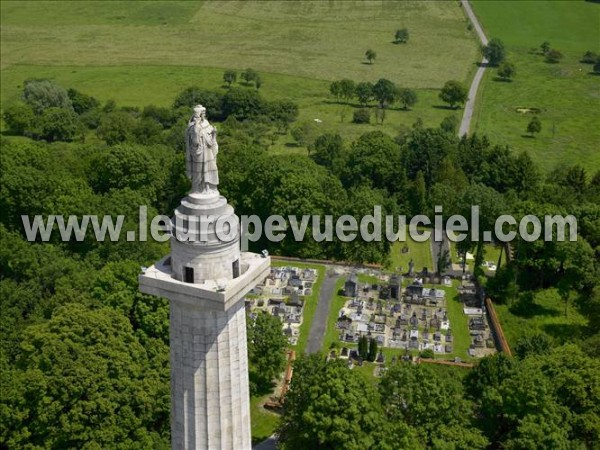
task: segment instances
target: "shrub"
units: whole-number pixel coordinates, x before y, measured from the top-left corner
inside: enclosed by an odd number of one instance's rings
[[[363,108],[361,109],[355,110],[353,114],[353,122],[359,124],[361,124],[370,123],[370,119],[371,115],[369,109]]]
[[[586,51],[582,57],[581,62],[587,64],[595,64],[595,63],[600,61],[599,56],[595,53],[591,51]]]
[[[76,113],[80,115],[86,112],[96,108],[100,105],[100,102],[95,98],[71,88],[72,89],[68,89],[67,93],[72,103],[73,108]]]
[[[452,134],[456,133],[459,124],[459,120],[455,115],[451,115],[444,118],[441,123],[440,126],[441,129],[446,132]]]
[[[546,61],[549,63],[557,63],[563,58],[563,54],[559,51],[555,49],[550,49],[546,54]]]
[[[425,349],[420,353],[420,357],[426,359],[434,359],[434,353],[432,349]]]

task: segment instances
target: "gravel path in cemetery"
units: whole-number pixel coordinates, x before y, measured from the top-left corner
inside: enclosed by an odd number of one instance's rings
[[[320,290],[319,301],[315,313],[308,338],[306,348],[306,353],[314,353],[320,351],[322,347],[327,325],[327,321],[332,299],[335,294],[335,288],[339,275],[331,274],[327,273]]]
[[[472,82],[469,92],[458,134],[460,137],[469,132],[471,122],[475,104],[478,89],[488,63],[487,59],[483,58]],[[483,46],[488,45],[488,40],[479,21],[474,13],[468,0],[461,0],[461,4],[474,28]]]

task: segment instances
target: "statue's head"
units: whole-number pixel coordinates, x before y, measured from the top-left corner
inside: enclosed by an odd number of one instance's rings
[[[197,105],[193,108],[194,112],[194,117],[198,118],[203,117],[205,117],[206,113],[206,108],[201,105]]]

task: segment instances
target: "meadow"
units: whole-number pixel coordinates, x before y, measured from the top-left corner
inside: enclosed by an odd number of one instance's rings
[[[454,111],[443,108],[437,94],[445,81],[452,78],[468,83],[474,70],[473,62],[477,59],[477,45],[456,2],[406,2],[180,2],[111,3],[110,9],[100,2],[2,2],[2,20],[1,103],[3,107],[19,98],[24,80],[31,78],[50,78],[65,87],[72,87],[106,101],[113,98],[120,106],[171,105],[176,94],[190,85],[221,90],[223,69],[243,70],[250,67],[258,71],[263,81],[260,92],[267,99],[290,99],[301,107],[298,123],[313,122],[319,133],[336,132],[351,141],[367,131],[380,130],[394,136],[420,118],[426,126],[436,127],[448,115],[461,116],[462,110]],[[373,82],[386,77],[398,85],[417,89],[418,102],[409,112],[394,107],[388,110],[383,124],[352,124],[352,112],[358,105],[340,105],[329,94],[329,82],[343,78]],[[279,136],[271,150],[277,153],[303,153],[305,149],[297,147],[291,135]],[[392,43],[395,30],[406,26],[411,33],[409,43],[401,45]],[[378,56],[373,64],[367,64],[363,53],[369,48],[375,50]]]
[[[585,51],[600,52],[600,5],[592,2],[576,1],[513,1],[508,8],[505,2],[475,0],[472,4],[489,38],[498,37],[506,44],[507,59],[515,64],[517,75],[512,82],[497,81],[496,69],[488,70],[481,85],[471,131],[488,135],[492,142],[509,145],[516,151],[527,151],[546,173],[563,165],[581,164],[591,174],[600,168],[600,129],[597,125],[600,121],[600,76],[591,74],[592,66],[579,62]],[[528,137],[525,131],[532,114],[518,112],[516,108],[538,108],[543,130],[534,138]],[[540,45],[545,41],[563,53],[564,57],[558,64],[548,64],[541,52]]]
[[[2,2],[2,69],[18,64],[34,64],[40,66],[75,65],[87,67],[129,65],[189,66],[243,69],[250,66],[259,71],[330,80],[345,77],[361,82],[381,76],[414,88],[438,88],[449,78],[467,81],[468,65],[477,49],[457,2],[348,2],[342,1],[314,2],[111,2],[109,7],[102,2]],[[394,31],[406,26],[412,34],[408,45],[393,45]],[[370,47],[378,53],[375,64],[366,64],[364,53]]]

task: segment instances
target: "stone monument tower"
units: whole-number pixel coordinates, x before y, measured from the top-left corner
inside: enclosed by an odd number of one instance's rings
[[[242,450],[251,448],[248,371],[245,312],[243,296],[268,274],[270,266],[269,257],[240,251],[240,230],[239,219],[217,188],[219,182],[216,161],[218,150],[216,131],[205,118],[205,108],[198,104],[188,125],[186,135],[186,168],[193,185],[191,191],[181,202],[171,222],[171,253],[144,272],[139,278],[140,292],[170,299],[171,425],[172,449],[221,449]]]

